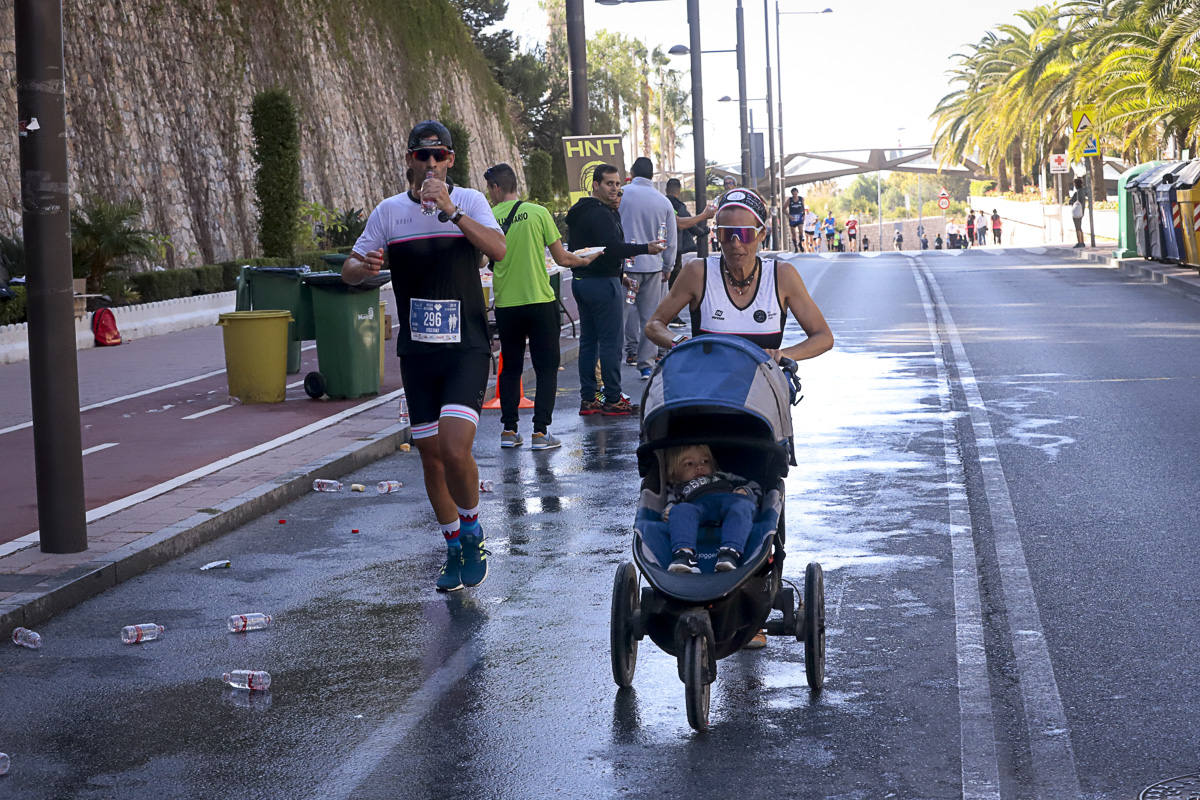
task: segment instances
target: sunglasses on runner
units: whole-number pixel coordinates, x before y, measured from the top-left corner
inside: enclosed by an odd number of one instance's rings
[[[764,228],[760,226],[726,226],[718,225],[716,228],[718,239],[723,243],[727,243],[736,238],[743,244],[751,244],[757,236]]]
[[[432,159],[440,163],[449,159],[450,155],[450,151],[446,149],[436,148],[437,149],[427,148],[422,148],[409,151],[415,160],[426,162]]]

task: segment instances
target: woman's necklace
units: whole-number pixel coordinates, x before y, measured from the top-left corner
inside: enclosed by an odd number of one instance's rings
[[[723,256],[722,258],[722,270],[726,277],[730,285],[739,296],[744,294],[747,289],[754,280],[758,267],[758,258],[755,259],[755,263],[748,275],[743,279],[739,280],[734,278],[732,273]]]

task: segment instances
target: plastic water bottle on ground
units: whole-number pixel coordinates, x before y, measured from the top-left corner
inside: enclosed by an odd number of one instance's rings
[[[7,754],[0,752],[0,776],[7,774],[10,766],[10,759]]]
[[[377,484],[377,492],[381,495],[399,491],[403,486],[403,482],[392,480],[387,481],[382,481]]]
[[[124,644],[133,644],[156,639],[160,637],[165,630],[164,626],[151,623],[134,625],[123,627],[121,633],[121,637]]]
[[[272,617],[266,614],[255,612],[250,614],[232,615],[228,618],[227,623],[229,631],[236,633],[263,629],[269,626],[272,621]]]
[[[421,205],[423,215],[430,216],[434,215],[437,211],[437,207],[435,202],[431,200],[422,200]],[[425,179],[428,180],[436,177],[434,170],[428,168],[425,175]]]
[[[271,683],[271,677],[268,672],[259,670],[234,670],[223,674],[222,678],[226,683],[235,688],[254,690],[265,690],[269,688]]]
[[[494,492],[494,481],[489,479],[485,479],[480,481],[480,485],[479,487],[481,492]]]
[[[13,630],[12,635],[13,642],[18,645],[33,649],[37,649],[41,647],[41,638],[39,634],[29,629],[22,627],[18,627]]]
[[[313,490],[320,492],[340,492],[344,485],[338,481],[330,479],[316,479],[313,483]]]
[[[409,411],[405,394],[401,395],[399,403],[399,421],[401,425],[410,425],[410,420]]]

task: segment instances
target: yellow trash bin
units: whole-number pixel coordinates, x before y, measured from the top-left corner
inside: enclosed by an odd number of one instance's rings
[[[1200,205],[1200,189],[1177,190],[1177,196],[1181,209],[1181,225],[1185,249],[1184,263],[1200,267],[1200,236],[1195,229],[1196,223],[1196,210]]]
[[[285,401],[288,339],[288,327],[293,318],[290,311],[263,310],[259,311],[238,311],[219,314],[218,324],[223,327],[223,334],[229,394],[245,403],[264,403]]]

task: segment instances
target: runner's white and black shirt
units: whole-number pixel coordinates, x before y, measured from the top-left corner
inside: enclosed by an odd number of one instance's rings
[[[445,349],[490,352],[486,311],[479,274],[480,254],[454,222],[439,222],[437,215],[424,215],[420,205],[406,192],[385,199],[370,213],[364,231],[352,249],[360,256],[385,247],[397,306],[398,323],[397,354],[404,355],[439,352]],[[475,221],[497,232],[500,228],[485,197],[479,191],[453,186],[450,191],[451,202]]]
[[[739,336],[765,349],[779,349],[782,343],[785,318],[784,309],[778,295],[777,282],[777,266],[774,260],[760,259],[755,279],[757,283],[749,304],[740,308],[729,293],[722,274],[720,254],[706,258],[704,290],[698,309],[691,312],[693,336],[718,333]]]

